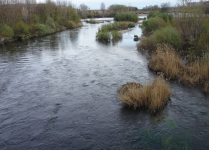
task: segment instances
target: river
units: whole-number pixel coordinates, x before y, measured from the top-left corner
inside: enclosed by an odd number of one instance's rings
[[[138,27],[133,28],[130,32],[123,34],[123,38],[120,42],[104,44],[95,40],[95,36],[98,29],[102,24],[84,24],[83,28],[69,30],[46,36],[32,39],[27,41],[10,43],[4,46],[0,47],[0,150],[51,149],[65,149],[74,150],[83,149],[96,150],[107,149],[111,150],[144,149],[186,149],[209,150],[209,95],[196,88],[192,88],[182,85],[177,81],[169,81],[173,93],[165,109],[159,114],[152,116],[147,112],[125,108],[117,97],[117,90],[125,83],[134,81],[139,83],[152,82],[157,75],[148,69],[148,59],[138,52],[136,46],[137,42],[133,41],[134,35],[141,35],[141,29]]]

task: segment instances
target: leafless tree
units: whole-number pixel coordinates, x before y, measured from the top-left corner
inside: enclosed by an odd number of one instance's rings
[[[100,10],[101,9],[103,12],[103,17],[104,17],[105,5],[103,1],[101,4]]]

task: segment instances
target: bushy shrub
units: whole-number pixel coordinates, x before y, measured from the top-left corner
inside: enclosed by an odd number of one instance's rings
[[[163,28],[154,32],[154,35],[156,39],[157,43],[157,44],[166,43],[170,45],[175,48],[175,49],[180,50],[182,45],[181,36],[180,32],[176,29],[172,27],[165,27],[167,28]]]
[[[111,38],[111,36],[109,32],[107,30],[106,32],[104,31],[102,32],[98,32],[96,36],[96,38],[100,41],[109,42]]]
[[[21,21],[17,23],[16,23],[14,27],[14,31],[16,35],[30,34],[29,33],[29,26],[23,22]]]
[[[103,31],[107,31],[105,30],[109,31],[116,30],[122,30],[130,28],[129,27],[130,22],[117,22],[113,23],[102,25],[101,29],[98,30],[101,31],[99,30]],[[132,22],[131,24],[133,24]]]
[[[143,21],[142,26],[143,34],[145,35],[149,34],[149,33],[157,30],[161,28],[166,26],[166,22],[162,19],[158,17],[154,17],[156,18],[152,18],[145,21]]]
[[[201,56],[205,53],[207,53],[208,55],[209,51],[209,20],[207,20],[204,25],[205,31],[201,34],[199,39],[198,40],[197,44],[195,45],[195,49],[193,50],[193,54],[197,56]],[[190,49],[191,51],[191,48]]]
[[[51,28],[50,26],[46,25],[46,28],[47,34],[50,34],[55,32],[55,29]]]
[[[54,29],[56,28],[54,21],[54,19],[50,17],[48,17],[45,24],[51,28]]]
[[[65,29],[66,31],[66,27],[62,26],[60,26],[60,30],[64,31]]]
[[[61,27],[61,26],[56,20],[55,25],[55,27],[60,29]]]
[[[135,27],[135,24],[134,23],[130,23],[129,22],[128,27],[131,28]]]
[[[159,44],[166,43],[170,45],[176,49],[181,50],[182,44],[181,38],[181,34],[175,28],[171,27],[167,27],[156,31],[151,36],[142,38],[142,39],[138,46],[138,49],[147,49],[151,51],[156,49],[157,44]]]
[[[47,33],[47,29],[45,25],[43,24],[38,24],[37,26],[41,35],[46,35]]]
[[[132,13],[124,13],[122,14],[116,14],[114,17],[114,21],[125,21],[138,22],[138,16],[136,14]]]
[[[72,21],[66,21],[65,23],[65,27],[69,29],[71,29],[76,28],[76,24]]]
[[[30,32],[33,33],[37,33],[41,35],[46,35],[48,32],[46,26],[47,25],[41,24],[37,24],[35,25],[31,25]]]
[[[121,38],[122,38],[122,34],[117,31],[112,31],[111,33],[112,37],[112,40],[117,40]]]
[[[170,21],[171,22],[173,18],[173,15],[166,13],[160,13],[156,15],[158,16],[157,17],[161,18],[162,19],[167,22]]]
[[[0,37],[10,37],[14,36],[14,32],[13,32],[12,28],[5,24],[0,24]]]

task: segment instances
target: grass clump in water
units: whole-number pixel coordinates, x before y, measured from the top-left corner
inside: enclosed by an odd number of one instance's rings
[[[88,20],[87,19],[86,23],[95,24],[97,23],[96,20],[92,19]]]
[[[96,39],[98,39],[100,41],[105,42],[109,42],[111,38],[111,37],[110,33],[106,31],[101,31],[103,32],[98,32],[96,35]]]
[[[113,31],[111,32],[112,38],[112,40],[118,40],[122,38],[122,34],[117,31]]]
[[[133,23],[129,23],[128,26],[130,28],[134,28],[135,26],[135,24]]]
[[[134,109],[139,108],[143,108],[148,109],[151,113],[155,113],[163,109],[170,97],[171,93],[169,90],[169,86],[166,82],[162,77],[157,77],[153,83],[149,85],[143,85],[143,86],[139,84],[134,82],[125,84],[119,89],[118,94],[119,99],[121,100],[123,104],[134,108]]]

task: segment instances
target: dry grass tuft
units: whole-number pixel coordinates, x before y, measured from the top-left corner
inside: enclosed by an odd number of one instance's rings
[[[205,92],[209,92],[209,61],[207,60],[202,59],[190,64],[189,66],[183,66],[177,53],[173,48],[167,45],[163,44],[164,45],[159,45],[157,48],[156,55],[152,56],[148,66],[149,66],[149,68],[157,72],[162,72],[167,78],[172,79],[180,79],[181,83],[191,86],[198,86],[202,88]]]
[[[118,94],[119,99],[126,105],[135,109],[138,108],[142,108],[149,109],[151,113],[155,113],[163,108],[168,100],[171,94],[170,90],[169,92],[169,87],[165,80],[161,77],[157,77],[154,82],[150,85],[145,85],[141,86],[140,84],[134,82],[125,84],[119,89]]]
[[[163,72],[166,77],[174,79],[177,78],[181,77],[183,73],[185,67],[182,65],[178,55],[177,54],[172,47],[171,47],[167,45],[163,44],[164,45],[158,45],[157,48],[156,55],[152,56],[150,61],[148,65],[151,69],[157,72]]]
[[[76,27],[77,25],[77,29],[78,27],[82,27],[84,25],[81,23],[77,23]]]

